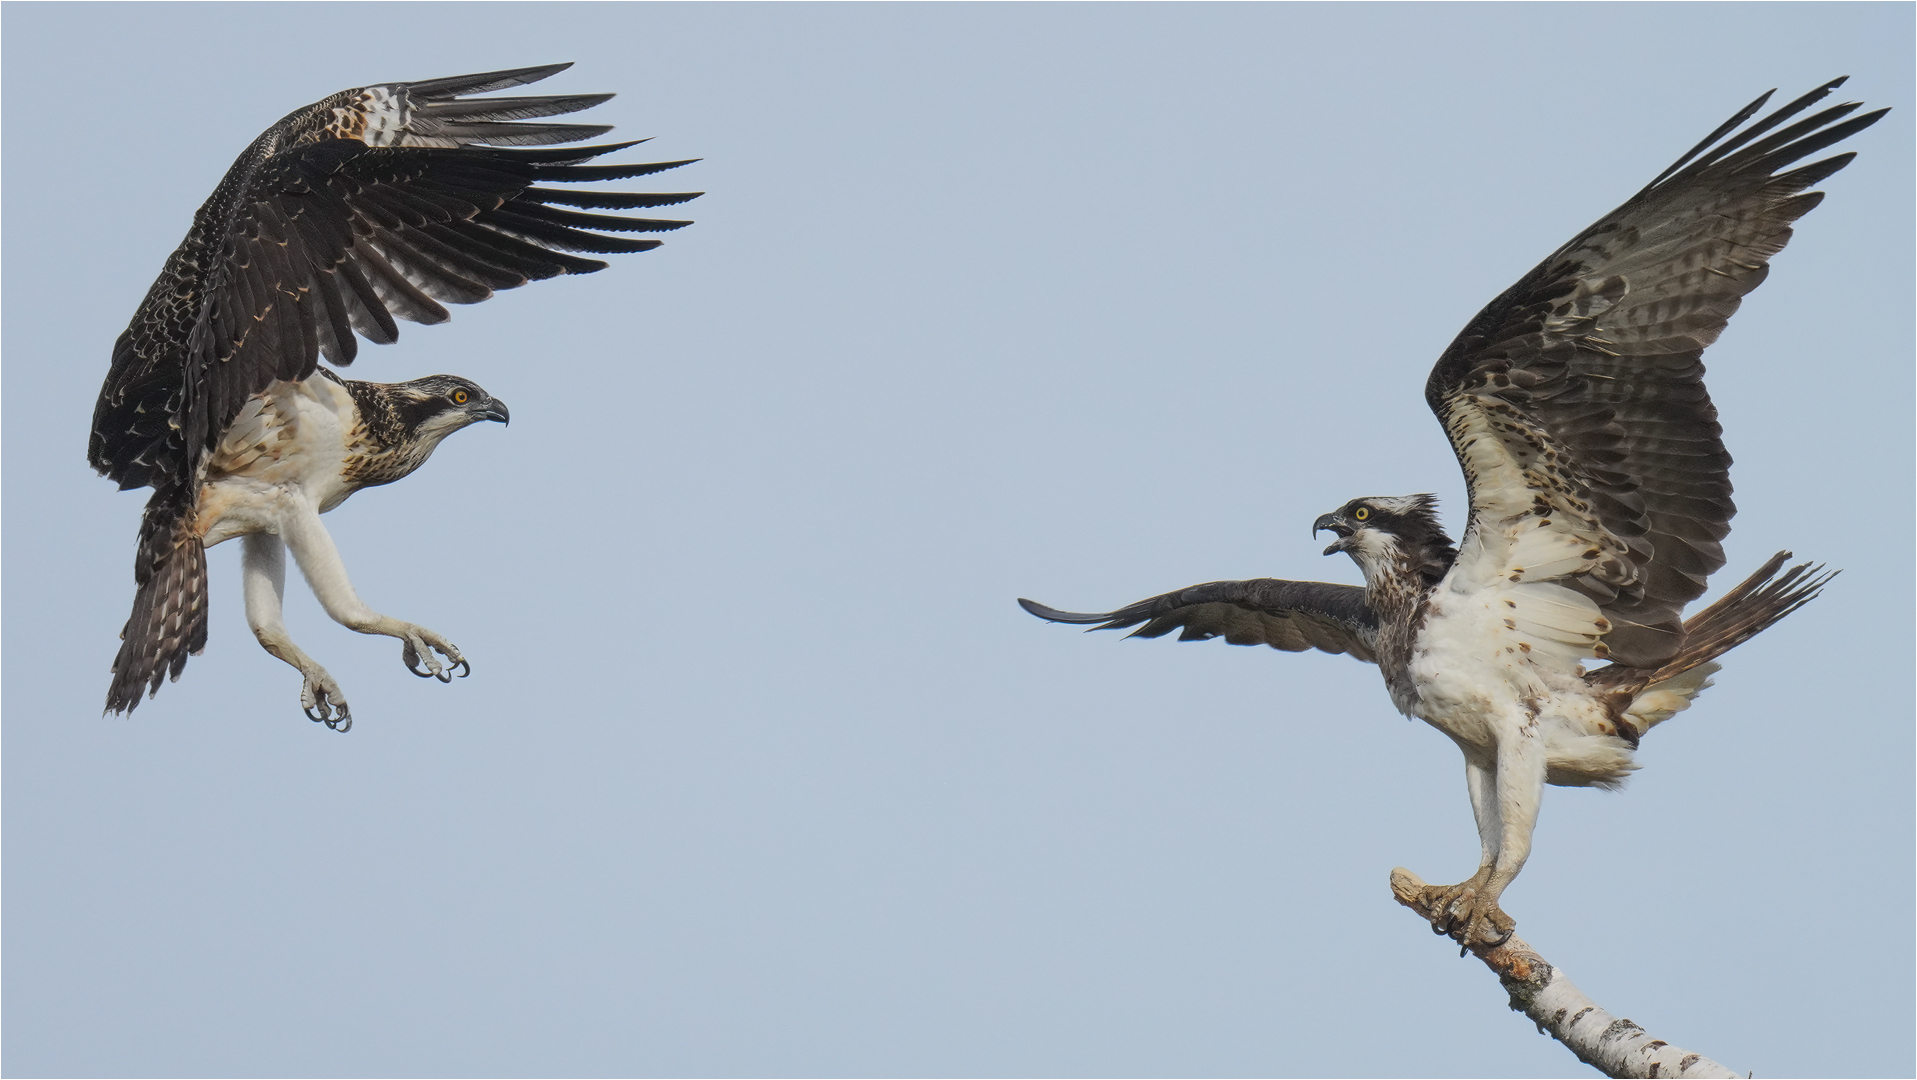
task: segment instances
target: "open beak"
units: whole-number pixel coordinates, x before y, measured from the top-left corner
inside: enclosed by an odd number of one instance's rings
[[[1332,514],[1325,514],[1314,522],[1313,536],[1322,531],[1331,531],[1339,538],[1325,549],[1323,554],[1328,556],[1348,549],[1355,531]]]
[[[490,399],[482,415],[484,419],[509,424],[510,414],[505,404],[497,399]]]

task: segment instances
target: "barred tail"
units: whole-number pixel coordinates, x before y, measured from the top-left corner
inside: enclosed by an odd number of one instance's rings
[[[1634,694],[1644,688],[1666,682],[1716,659],[1815,598],[1838,571],[1825,571],[1822,565],[1800,564],[1777,576],[1791,552],[1778,552],[1746,580],[1683,624],[1684,637],[1677,654],[1652,672],[1613,664],[1593,672],[1586,678],[1595,685]]]
[[[136,569],[137,592],[132,612],[122,632],[122,643],[113,665],[113,676],[105,712],[130,712],[139,704],[143,689],[149,697],[157,692],[164,676],[177,680],[189,655],[201,653],[207,641],[207,560],[201,539],[182,530],[169,530],[173,535],[143,536]]]
[[[1663,681],[1712,660],[1744,642],[1813,599],[1840,571],[1825,571],[1822,565],[1799,564],[1772,580],[1792,552],[1781,550],[1746,580],[1710,606],[1684,621],[1684,642],[1677,655],[1659,669],[1651,681]]]

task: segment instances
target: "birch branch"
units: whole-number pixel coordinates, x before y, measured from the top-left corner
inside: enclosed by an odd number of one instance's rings
[[[1539,1028],[1566,1046],[1578,1059],[1613,1078],[1734,1078],[1740,1075],[1710,1059],[1653,1038],[1633,1021],[1613,1016],[1582,993],[1561,970],[1550,964],[1514,935],[1496,947],[1477,945],[1469,947],[1499,978],[1509,997],[1510,1007],[1530,1018]],[[1408,870],[1397,868],[1391,872],[1391,886],[1397,901],[1431,922],[1433,913],[1423,905],[1424,882]]]

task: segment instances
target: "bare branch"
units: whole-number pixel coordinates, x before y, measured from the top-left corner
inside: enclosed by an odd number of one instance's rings
[[[1513,935],[1499,946],[1474,945],[1469,948],[1497,975],[1509,995],[1510,1007],[1532,1019],[1540,1031],[1552,1035],[1584,1062],[1613,1078],[1734,1078],[1740,1075],[1713,1060],[1653,1038],[1634,1022],[1611,1015],[1582,993],[1561,970],[1547,962],[1522,940]],[[1435,913],[1424,906],[1425,883],[1410,871],[1398,867],[1391,872],[1391,885],[1396,900],[1431,922]]]

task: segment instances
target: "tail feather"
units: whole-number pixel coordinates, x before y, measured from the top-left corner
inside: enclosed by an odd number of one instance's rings
[[[1651,728],[1688,708],[1696,695],[1712,685],[1711,677],[1721,668],[1715,661],[1708,661],[1692,667],[1670,678],[1649,684],[1632,696],[1618,726],[1620,734],[1633,743]]]
[[[1680,652],[1662,667],[1650,681],[1662,681],[1710,661],[1751,638],[1816,597],[1840,571],[1826,571],[1822,565],[1800,564],[1774,577],[1792,553],[1782,550],[1726,595],[1684,622],[1685,638]]]
[[[164,677],[178,680],[189,655],[201,653],[207,641],[207,561],[204,546],[197,537],[190,534],[159,538],[158,551],[143,541],[136,570],[137,590],[132,612],[122,632],[122,643],[112,669],[113,677],[106,705],[107,713],[130,712],[140,703],[143,689],[148,697],[156,693]]]
[[[1746,641],[1816,597],[1839,571],[1826,571],[1822,565],[1800,564],[1778,576],[1778,571],[1792,554],[1781,550],[1744,581],[1709,606],[1683,622],[1684,640],[1677,653],[1654,671],[1613,664],[1592,672],[1587,678],[1593,685],[1632,694],[1655,684],[1664,683],[1713,660]]]

